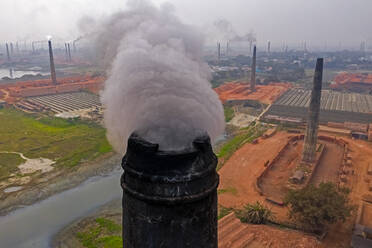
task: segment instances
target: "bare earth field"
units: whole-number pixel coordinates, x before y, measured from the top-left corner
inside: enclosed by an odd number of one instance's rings
[[[283,132],[279,132],[269,139],[260,139],[258,144],[246,144],[233,154],[231,157],[220,170],[221,181],[219,189],[230,189],[219,195],[219,204],[226,207],[240,208],[248,203],[252,203],[259,201],[270,207],[276,214],[275,216],[278,222],[288,222],[287,209],[270,203],[265,201],[265,197],[259,194],[254,185],[257,178],[264,168],[264,164],[267,160],[271,161],[283,146],[285,145],[290,134]],[[372,144],[368,142],[341,137],[349,143],[349,152],[352,157],[352,169],[356,173],[348,175],[346,186],[352,189],[350,197],[353,204],[358,205],[363,195],[368,193],[368,177],[366,173],[368,165],[372,160]],[[334,225],[320,247],[350,247],[351,234],[355,219],[356,213],[345,222]],[[324,180],[331,181],[338,180],[338,166],[340,149],[330,146],[323,159],[320,163],[324,165],[319,170],[315,171],[315,175],[312,183],[318,183]],[[302,144],[298,144],[298,150]],[[327,134],[320,133],[322,136]],[[331,159],[332,157],[337,159]]]
[[[249,83],[245,82],[230,82],[222,85],[216,88],[215,89],[220,98],[223,103],[229,100],[255,100],[267,104],[271,104],[292,86],[288,83],[278,83],[266,85],[256,85],[256,92],[251,92]]]

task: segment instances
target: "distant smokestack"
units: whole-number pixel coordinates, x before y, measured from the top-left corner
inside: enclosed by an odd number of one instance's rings
[[[253,51],[252,61],[251,70],[251,91],[256,91],[255,84],[256,86],[256,46],[254,46]]]
[[[18,55],[20,52],[18,42],[16,42],[16,49]]]
[[[362,41],[360,47],[360,51],[364,53],[366,50],[366,42],[364,41]]]
[[[53,84],[57,84],[56,74],[54,62],[53,53],[52,45],[51,40],[48,40],[49,52],[50,60],[50,64],[51,76],[52,82]]]
[[[271,43],[269,40],[268,43],[267,52],[270,53],[271,51]]]
[[[33,41],[32,44],[32,52],[35,53],[35,45]]]
[[[7,42],[6,45],[7,58],[8,62],[11,62],[11,58],[9,50],[9,46]]]
[[[14,54],[14,50],[13,43],[10,43],[10,50],[12,57]]]
[[[123,247],[128,248],[173,247],[188,247],[217,248],[217,187],[219,183],[219,177],[216,171],[217,159],[212,150],[209,137],[205,136],[194,139],[193,148],[181,151],[160,151],[158,144],[150,143],[133,133],[129,138],[126,154],[121,162],[124,172],[121,178],[121,185],[123,189],[122,205],[123,209]]]
[[[218,61],[220,61],[221,55],[221,46],[219,41],[217,44],[217,51],[218,55],[217,53],[218,57]]]
[[[310,105],[308,111],[308,116],[307,125],[304,144],[302,161],[306,163],[311,163],[314,161],[315,157],[317,141],[318,126],[319,122],[319,117],[321,98],[322,83],[323,67],[323,58],[318,58],[317,60],[315,72],[314,76],[313,87],[311,94]]]
[[[68,54],[69,60],[71,63],[72,60],[70,47],[70,43],[67,44],[68,50]]]
[[[65,51],[66,61],[69,61],[68,50],[67,43],[65,43]]]
[[[229,56],[229,41],[227,41],[226,46],[226,56]]]

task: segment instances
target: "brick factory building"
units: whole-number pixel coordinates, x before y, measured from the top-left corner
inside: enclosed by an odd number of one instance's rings
[[[79,76],[72,77],[62,78],[58,79],[58,84],[53,84],[49,79],[43,80],[28,81],[22,82],[17,82],[16,84],[4,85],[0,86],[1,98],[9,103],[13,103],[18,100],[16,99],[34,96],[50,95],[57,94],[73,92],[84,90],[90,91],[94,93],[98,93],[100,89],[102,89],[105,78],[103,77]]]
[[[352,73],[342,72],[344,73],[340,73],[334,78],[334,82],[331,86],[331,88],[338,90],[347,90],[357,92],[366,92],[371,93],[372,91],[372,74],[364,73]]]
[[[320,124],[335,128],[350,130],[357,138],[367,139],[369,130],[369,124],[372,123],[372,95],[355,93],[344,93],[336,91],[326,90],[322,90],[321,107],[319,119]],[[263,119],[270,122],[291,123],[297,125],[304,125],[307,118],[307,109],[309,105],[311,91],[297,88],[295,89],[290,89],[279,98],[270,108],[263,117]]]

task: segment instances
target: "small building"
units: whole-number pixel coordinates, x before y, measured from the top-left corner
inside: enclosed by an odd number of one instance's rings
[[[291,182],[297,184],[301,184],[303,182],[304,178],[304,172],[302,170],[298,170],[296,171],[295,171],[293,175],[290,179]]]
[[[351,134],[352,138],[363,140],[368,140],[368,134],[366,133],[359,132],[353,131]]]
[[[368,227],[358,224],[356,224],[354,228],[353,234],[352,236],[351,247],[356,248],[367,248],[372,247],[372,229]]]
[[[367,173],[369,174],[367,175],[372,175],[372,163],[369,163]]]

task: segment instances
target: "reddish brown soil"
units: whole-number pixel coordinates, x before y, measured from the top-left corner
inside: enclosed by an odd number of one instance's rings
[[[372,225],[372,204],[366,203],[364,203],[363,209],[363,213],[361,219],[361,223],[362,225],[371,227]]]
[[[283,199],[288,191],[286,185],[289,179],[293,174],[296,168],[300,161],[302,148],[303,148],[303,141],[301,141],[296,144],[290,144],[288,148],[284,151],[283,155],[282,155],[268,172],[262,179],[261,188],[265,196],[279,200]]]
[[[319,142],[326,144],[324,152],[319,164],[314,173],[314,175],[310,183],[317,185],[321,182],[332,182],[337,183],[339,174],[340,166],[342,164],[343,156],[343,148],[337,144],[332,143],[328,142]]]
[[[292,176],[297,166],[300,162],[301,155],[303,147],[303,141],[299,141],[296,145],[291,144],[288,148],[263,178],[260,185],[264,195],[274,199],[282,200],[288,191],[288,187],[286,187],[290,177]],[[335,143],[319,140],[320,143],[325,145],[325,150],[314,173],[313,177],[310,183],[314,184],[318,184],[321,182],[331,182],[338,183],[339,179],[339,172],[343,157],[343,147]]]
[[[267,139],[260,139],[258,144],[246,144],[234,154],[219,172],[221,178],[220,189],[235,189],[235,191],[227,192],[219,195],[219,204],[226,207],[233,207],[238,208],[248,203],[252,203],[259,201],[270,207],[276,214],[275,216],[278,221],[288,221],[287,208],[274,205],[265,201],[265,197],[260,195],[255,189],[254,185],[258,177],[264,168],[264,163],[268,160],[272,160],[279,151],[286,143],[290,134],[283,132],[279,132],[272,137]],[[358,205],[365,194],[372,194],[368,189],[368,182],[372,180],[372,176],[367,175],[368,163],[372,163],[372,143],[369,142],[342,137],[345,141],[349,142],[349,153],[352,157],[352,166],[349,170],[354,170],[354,174],[350,173],[347,177],[347,182],[346,186],[350,188],[351,192],[350,196],[352,204]],[[335,248],[350,247],[351,236],[356,217],[356,210],[351,217],[344,223],[339,223],[332,226],[326,238],[322,242],[321,247],[330,247]],[[321,162],[322,166],[315,176],[314,181],[316,183],[326,178],[334,181],[335,168],[329,165],[335,164],[339,160],[325,160]],[[337,157],[338,149],[329,149],[333,153],[326,157]],[[372,221],[370,218],[365,218],[364,222],[371,222],[366,224],[372,225]],[[320,132],[320,134],[327,135],[327,133]]]
[[[256,92],[251,92],[249,83],[245,82],[230,82],[222,85],[215,89],[219,96],[222,102],[226,102],[228,100],[256,100],[263,103],[268,104],[272,103],[292,86],[290,83],[278,83],[266,85],[260,85],[256,86]]]
[[[316,238],[306,235],[296,231],[284,229],[279,229],[271,226],[244,224],[239,221],[232,213],[219,221],[218,230],[219,248],[285,248],[289,247],[296,248],[315,248],[320,247],[320,245]]]
[[[264,165],[267,160],[271,161],[287,142],[289,135],[285,132],[279,132],[269,139],[260,139],[258,144],[247,144],[234,153],[231,157],[219,171],[220,177],[221,175],[219,189],[235,189],[237,193],[224,193],[219,195],[219,204],[226,207],[230,207],[239,208],[248,203],[252,203],[256,201],[265,202],[265,197],[260,195],[256,190],[254,184],[256,183],[256,179],[260,174],[264,168]],[[273,205],[272,207],[277,216],[286,219],[286,214],[287,212],[286,208],[275,206]]]

